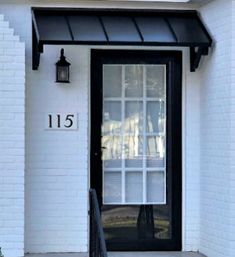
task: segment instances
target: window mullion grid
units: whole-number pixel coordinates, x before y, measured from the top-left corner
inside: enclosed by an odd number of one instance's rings
[[[146,204],[147,202],[147,182],[146,165],[147,150],[146,143],[146,117],[147,113],[146,99],[146,67],[147,66],[143,65],[143,203]]]
[[[125,65],[122,65],[122,86],[121,84],[122,88],[121,94],[122,92],[121,103],[121,136],[122,144],[121,151],[122,159],[121,165],[121,170],[122,184],[121,182],[122,188],[122,202],[124,205],[126,197],[125,194],[126,194],[125,189],[125,146],[125,126],[124,128],[125,122]]]

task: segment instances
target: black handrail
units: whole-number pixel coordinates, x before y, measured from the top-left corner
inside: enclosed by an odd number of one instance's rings
[[[98,201],[96,192],[94,189],[90,189],[90,243],[89,256],[92,257],[107,257],[107,251],[106,246],[103,229],[102,225],[101,218]]]

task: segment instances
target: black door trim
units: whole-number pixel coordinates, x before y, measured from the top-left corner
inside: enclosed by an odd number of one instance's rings
[[[180,51],[124,50],[91,50],[91,88],[90,92],[91,106],[91,138],[90,167],[91,171],[90,180],[91,187],[96,189],[99,203],[102,204],[102,173],[101,150],[101,134],[102,112],[102,64],[134,64],[138,63],[159,64],[165,64],[167,68],[167,139],[168,137],[166,149],[168,154],[167,159],[167,170],[171,170],[167,179],[171,185],[167,190],[172,196],[171,200],[172,204],[172,238],[168,240],[158,240],[157,244],[153,245],[146,242],[140,245],[136,245],[130,242],[110,243],[107,246],[109,250],[131,251],[140,250],[146,251],[149,250],[174,251],[182,249],[182,52]]]

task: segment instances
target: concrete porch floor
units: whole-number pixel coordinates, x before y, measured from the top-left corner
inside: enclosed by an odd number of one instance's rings
[[[193,252],[108,252],[108,257],[206,257],[206,256],[199,253]],[[88,257],[88,253],[49,253],[47,254],[26,254],[25,257]]]

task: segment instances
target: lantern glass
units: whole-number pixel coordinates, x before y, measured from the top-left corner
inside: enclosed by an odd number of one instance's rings
[[[69,82],[69,67],[67,66],[57,66],[57,82]]]

